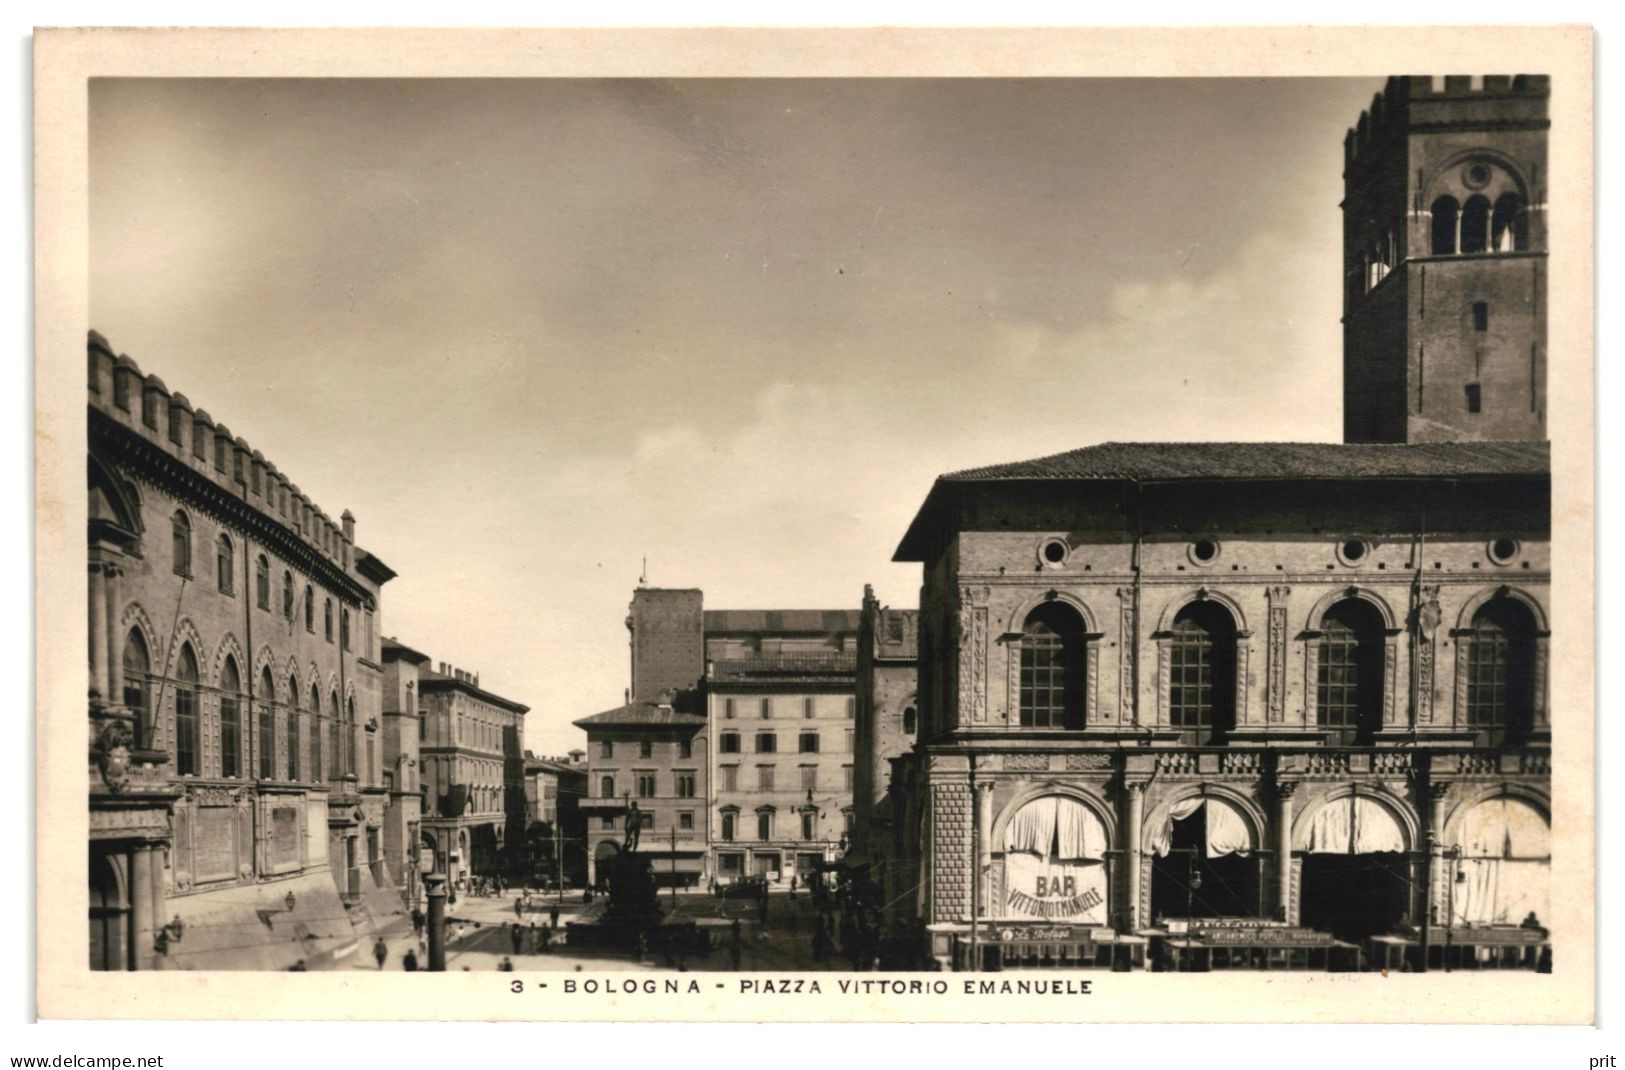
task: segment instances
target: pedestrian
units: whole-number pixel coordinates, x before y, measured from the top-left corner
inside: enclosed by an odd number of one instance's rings
[[[552,930],[543,928],[539,934],[540,940],[540,950],[544,953],[550,949]]]
[[[555,904],[550,907],[549,913],[550,927],[555,930],[558,928],[559,916],[560,913],[557,905]]]
[[[504,956],[499,964],[498,970],[505,972],[512,972],[514,968],[512,961],[508,956]]]
[[[765,925],[767,921],[768,909],[768,896],[765,889],[764,889],[759,900],[759,920],[761,924]]]
[[[378,969],[382,970],[388,955],[388,950],[387,946],[381,937],[377,939],[373,948],[373,955],[378,965]]]
[[[511,925],[510,932],[510,941],[512,946],[513,954],[518,955],[521,951],[523,940],[523,930],[519,923],[516,922]]]
[[[414,932],[421,938],[425,923],[425,918],[421,909],[415,906],[414,907],[411,915]]]
[[[305,960],[300,959],[288,968],[288,972],[308,972]]]
[[[416,972],[418,969],[418,959],[415,951],[409,948],[405,953],[403,957],[403,969],[407,972]]]

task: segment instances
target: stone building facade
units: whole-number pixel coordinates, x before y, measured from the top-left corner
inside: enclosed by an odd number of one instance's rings
[[[425,810],[421,823],[422,842],[435,851],[435,869],[456,886],[472,876],[516,876],[524,845],[525,817],[523,726],[529,707],[480,688],[479,675],[441,662],[437,670],[418,669],[417,700],[422,732],[418,745]]]
[[[897,866],[889,864],[894,837],[891,792],[892,763],[910,750],[919,736],[917,643],[919,611],[883,606],[866,584],[861,610],[856,669],[856,729],[854,795],[854,830],[849,860],[866,865],[869,877],[886,890],[886,902],[904,894]]]
[[[1344,256],[1344,440],[1351,442],[1544,439],[1546,406],[1547,164],[1549,80],[1546,76],[1393,78],[1345,139]]]
[[[89,341],[88,441],[91,695],[90,965],[98,969],[277,968],[347,954],[360,939],[400,920],[401,903],[379,859],[385,797],[375,760],[381,674],[375,638],[381,589],[394,573],[356,544],[353,517],[334,522],[258,451],[92,332]]]
[[[427,656],[387,636],[381,640],[380,651],[384,671],[381,710],[382,787],[385,797],[385,807],[383,855],[386,868],[408,903],[417,904],[423,899],[421,852],[434,850],[432,839],[425,839],[421,826],[424,800],[420,750],[424,721],[418,702],[420,671],[430,660]]]
[[[587,792],[587,762],[585,750],[572,750],[566,756],[555,758],[536,758],[527,754],[525,761],[525,787],[527,819],[533,831],[538,824],[547,825],[553,835],[543,850],[553,863],[544,874],[549,877],[560,878],[570,885],[582,885],[586,879],[586,828],[581,803]]]

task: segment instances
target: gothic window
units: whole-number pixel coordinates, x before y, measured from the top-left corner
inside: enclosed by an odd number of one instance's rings
[[[295,599],[293,578],[290,571],[285,570],[282,579],[282,613],[285,619],[291,621],[294,616],[294,609]]]
[[[313,588],[307,585],[304,597],[304,614],[306,631],[314,633],[314,595]]]
[[[1491,249],[1496,252],[1524,251],[1527,246],[1525,218],[1520,197],[1514,193],[1504,193],[1495,201],[1491,218]]]
[[[1218,604],[1208,601],[1198,601],[1185,606],[1175,618],[1169,649],[1170,665],[1168,706],[1171,724],[1217,738],[1229,729],[1233,720],[1235,688],[1235,627],[1229,613]]]
[[[233,779],[242,775],[241,762],[242,718],[240,694],[241,690],[241,680],[237,664],[228,654],[221,673],[220,733],[221,776]]]
[[[267,667],[262,672],[260,680],[260,703],[258,717],[258,776],[262,779],[273,779],[275,774],[275,734],[274,681]]]
[[[269,564],[266,556],[262,554],[257,556],[256,565],[256,604],[260,609],[269,610],[270,604],[270,581]]]
[[[343,769],[340,742],[339,705],[337,690],[330,692],[328,708],[328,761],[330,765],[330,775],[334,780],[343,776]]]
[[[288,710],[287,721],[288,780],[297,782],[301,779],[301,742],[299,702],[300,690],[296,679],[290,677],[289,686],[290,706]]]
[[[1084,726],[1085,654],[1083,621],[1075,610],[1061,602],[1047,602],[1029,613],[1023,628],[1020,652],[1020,722],[1023,727],[1080,729]]]
[[[321,735],[321,703],[318,687],[313,683],[310,698],[310,707],[313,717],[312,747],[312,765],[311,780],[320,781],[324,776],[324,766],[320,739]]]
[[[186,577],[191,576],[191,526],[188,516],[182,511],[176,511],[172,518],[172,562],[173,570],[176,574]]]
[[[1326,611],[1321,622],[1318,656],[1317,720],[1322,727],[1354,731],[1358,743],[1366,744],[1381,725],[1384,646],[1385,641],[1381,616],[1370,603],[1351,598],[1339,602]]]
[[[1514,599],[1503,596],[1492,599],[1477,611],[1468,637],[1466,713],[1468,724],[1474,727],[1524,731],[1532,724],[1534,694],[1535,626],[1529,610]]]
[[[1457,200],[1453,196],[1445,195],[1437,198],[1432,205],[1432,235],[1431,250],[1433,255],[1453,255],[1457,250],[1457,238],[1459,207]]]
[[[217,587],[221,593],[229,595],[234,594],[234,545],[227,535],[221,534],[217,541]]]
[[[355,707],[353,697],[346,700],[345,710],[343,747],[344,751],[344,770],[346,776],[354,776],[356,772],[355,745],[354,733],[355,723]]]
[[[132,629],[127,637],[122,653],[123,675],[123,687],[122,702],[135,716],[136,747],[149,745],[151,741],[150,675],[150,661],[146,644],[139,630]]]
[[[324,627],[325,637],[328,642],[332,642],[333,638],[333,601],[329,598],[324,600]]]
[[[340,617],[340,645],[342,650],[350,650],[350,617],[347,608],[341,608]]]
[[[176,769],[178,776],[199,775],[199,747],[198,664],[189,642],[182,646],[179,656],[176,674],[175,716],[176,722]]]
[[[1486,197],[1481,194],[1475,194],[1467,199],[1462,208],[1460,220],[1460,228],[1459,251],[1464,254],[1477,254],[1486,252],[1489,248],[1490,203]]]

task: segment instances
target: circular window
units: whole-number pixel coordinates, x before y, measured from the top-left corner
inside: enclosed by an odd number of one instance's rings
[[[1040,562],[1044,567],[1057,568],[1064,564],[1067,560],[1070,552],[1070,547],[1067,541],[1061,538],[1050,538],[1045,540],[1040,544],[1038,553]]]
[[[1513,563],[1519,554],[1520,546],[1517,540],[1509,537],[1502,537],[1493,540],[1488,544],[1487,553],[1491,561],[1499,565],[1508,565]]]
[[[1188,552],[1190,559],[1195,563],[1201,565],[1212,564],[1220,555],[1220,546],[1217,541],[1210,539],[1199,539],[1189,545]]]
[[[1490,181],[1493,175],[1492,169],[1488,164],[1481,161],[1474,161],[1465,167],[1463,173],[1463,181],[1468,187],[1476,190],[1485,187]]]
[[[1338,544],[1336,552],[1339,561],[1346,566],[1357,566],[1363,563],[1369,557],[1371,550],[1370,544],[1362,539],[1355,538],[1345,540]]]

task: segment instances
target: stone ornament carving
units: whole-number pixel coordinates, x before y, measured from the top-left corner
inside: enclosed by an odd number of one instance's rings
[[[1043,753],[1028,753],[1024,754],[1010,754],[1003,757],[1002,766],[1005,771],[1025,772],[1046,771],[1050,768],[1050,755]]]
[[[1288,618],[1287,601],[1291,588],[1286,586],[1272,586],[1268,592],[1270,606],[1269,611],[1267,663],[1268,682],[1267,721],[1275,725],[1283,721],[1287,680],[1287,636]]]
[[[1065,766],[1068,771],[1096,771],[1110,769],[1112,765],[1112,758],[1110,754],[1094,753],[1083,753],[1081,754],[1070,754],[1066,756]]]
[[[1133,642],[1135,624],[1134,619],[1133,588],[1117,588],[1117,595],[1120,601],[1119,664],[1119,710],[1122,717],[1128,718],[1134,708],[1134,688],[1135,660],[1139,656]]]
[[[1416,628],[1415,645],[1416,705],[1418,722],[1430,724],[1433,720],[1433,706],[1436,653],[1436,635],[1443,618],[1439,600],[1439,586],[1423,587],[1420,601],[1415,614]]]
[[[130,750],[134,743],[134,736],[128,722],[120,718],[107,721],[103,726],[93,742],[91,750],[91,757],[109,791],[116,793],[123,793],[128,786],[130,769]]]

